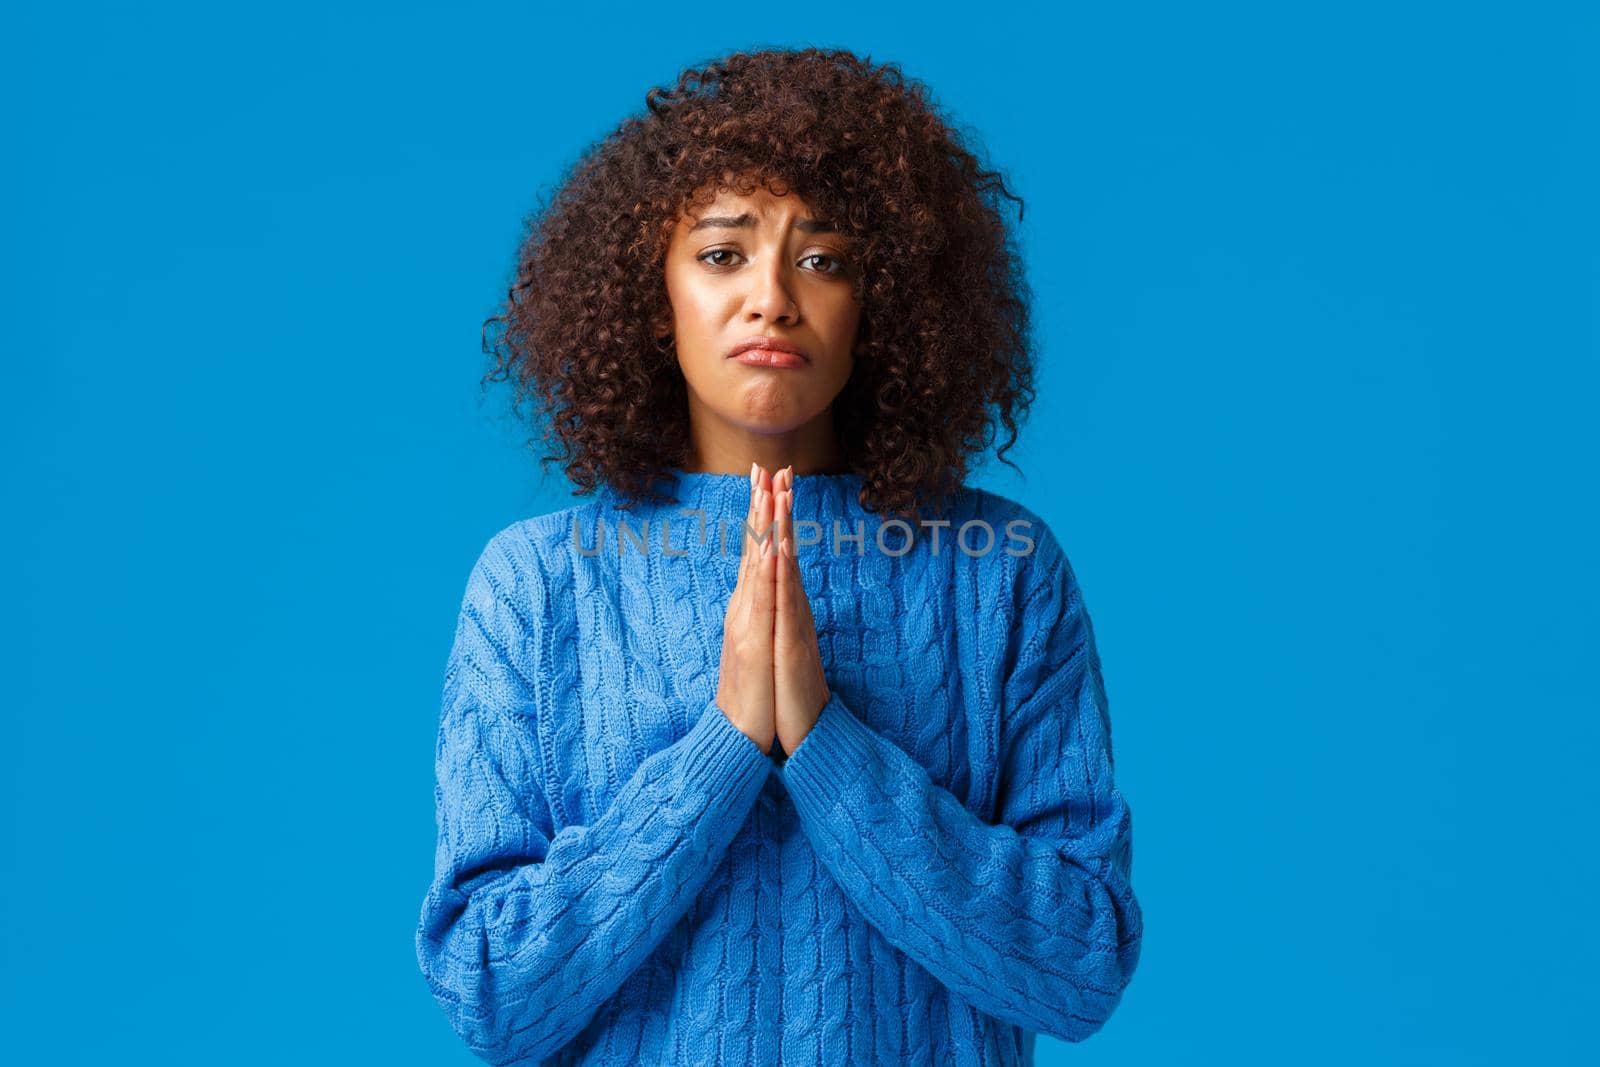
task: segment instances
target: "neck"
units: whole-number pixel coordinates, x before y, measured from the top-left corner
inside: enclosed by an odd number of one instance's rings
[[[710,418],[697,418],[691,409],[691,456],[682,469],[687,473],[735,474],[749,476],[752,461],[772,474],[792,465],[796,477],[846,472],[845,457],[834,435],[830,409],[793,431],[774,433],[756,432],[740,427],[713,424]]]

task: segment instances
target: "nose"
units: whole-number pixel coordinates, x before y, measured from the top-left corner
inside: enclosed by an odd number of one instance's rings
[[[750,270],[745,276],[751,280],[751,289],[747,297],[747,314],[751,321],[764,320],[791,326],[799,321],[799,307],[793,297],[780,255],[764,256],[765,264]]]

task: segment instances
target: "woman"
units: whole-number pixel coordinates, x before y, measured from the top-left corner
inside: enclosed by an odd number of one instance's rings
[[[1131,811],[1114,784],[1107,702],[1090,618],[1072,568],[1050,530],[1022,504],[963,484],[967,458],[1026,408],[1032,387],[1025,288],[994,198],[1010,195],[939,118],[921,86],[839,50],[736,54],[648,94],[649,114],[626,121],[577,165],[532,229],[503,315],[493,372],[539,398],[568,476],[594,499],[507,527],[490,540],[469,577],[445,681],[437,754],[438,851],[415,942],[422,971],[452,1025],[477,1055],[496,1063],[1029,1063],[1037,1031],[1075,1042],[1095,1033],[1116,1006],[1138,960],[1143,918],[1131,887]]]

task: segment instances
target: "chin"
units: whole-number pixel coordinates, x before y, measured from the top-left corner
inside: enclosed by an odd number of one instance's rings
[[[814,412],[808,413],[808,407],[792,388],[779,381],[757,384],[745,390],[740,400],[738,421],[750,424],[752,429],[759,427],[766,432],[780,432],[802,426],[815,416]]]

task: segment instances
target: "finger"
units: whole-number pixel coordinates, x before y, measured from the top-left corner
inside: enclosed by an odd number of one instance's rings
[[[775,605],[775,593],[773,577],[776,560],[776,555],[769,540],[764,543],[753,598],[752,625],[757,628],[756,632],[765,634],[768,639],[765,645],[767,652],[765,663],[771,664],[771,639],[773,632]]]
[[[785,572],[781,538],[783,531],[783,491],[778,487],[773,496],[772,521],[769,530],[769,539],[776,557],[774,564],[774,577],[776,585],[781,586],[785,578]],[[775,597],[775,611],[781,612],[781,606]],[[775,486],[781,486],[781,477],[774,477]]]
[[[758,486],[752,493],[751,507],[744,527],[741,532],[741,542],[742,560],[745,564],[744,571],[744,582],[750,582],[760,563],[759,542],[755,537],[760,528],[760,516],[764,507],[764,491]]]
[[[798,582],[797,549],[795,537],[794,512],[794,495],[792,486],[786,486],[783,496],[783,536],[787,542],[786,551],[791,563],[789,571],[792,580]]]
[[[739,605],[741,629],[759,625],[757,617],[761,609],[759,601],[761,587],[767,583],[763,578],[763,545],[754,532],[758,527],[758,518],[763,508],[764,490],[758,489],[753,494],[750,524],[745,527],[742,534],[740,579],[733,598]]]
[[[785,469],[784,476],[785,503],[784,510],[784,536],[789,539],[789,552],[791,559],[797,559],[797,550],[794,541],[794,520],[793,516],[794,498],[794,478],[792,464]]]
[[[772,518],[775,508],[775,503],[769,480],[761,492],[757,531],[762,538],[763,551],[768,550],[772,545]]]
[[[791,550],[792,552],[794,494],[791,468],[784,473],[784,529],[785,536],[791,539]]]
[[[780,569],[777,579],[777,605],[775,617],[775,640],[785,646],[793,642],[796,636],[796,605],[795,601],[797,568],[794,553],[792,525],[792,495],[787,485],[779,495],[777,530],[775,536],[779,543]],[[781,480],[786,483],[786,473]]]
[[[746,583],[748,574],[751,569],[751,557],[747,531],[754,524],[757,510],[759,484],[757,475],[758,467],[753,460],[750,472],[750,491],[744,523],[740,531],[740,561],[737,573],[736,584],[740,586]]]
[[[784,592],[786,608],[782,622],[785,632],[787,641],[794,645],[804,644],[805,638],[802,624],[805,599],[804,589],[801,583],[797,559],[794,554],[794,545],[792,537],[786,537],[788,558],[786,562],[785,587]]]
[[[772,520],[774,495],[775,488],[773,476],[764,468],[758,466],[758,481],[763,493],[763,507],[758,515],[759,525],[757,529],[762,532],[766,532],[769,528]]]
[[[764,545],[770,538],[768,529],[772,510],[772,502],[770,489],[764,485],[756,490],[753,511],[748,528],[747,546],[750,559],[750,570],[746,581],[755,581],[762,564],[762,553]]]
[[[774,640],[775,664],[780,664],[784,661],[778,650],[786,649],[792,638],[792,617],[793,611],[792,588],[789,573],[792,568],[792,561],[788,558],[786,545],[779,540],[777,555],[777,572],[774,583]]]
[[[800,625],[805,601],[804,589],[802,585],[795,538],[793,512],[792,468],[785,476],[784,507],[784,550],[786,558],[785,577],[787,611],[785,615],[785,625],[791,640],[799,640],[804,636]]]
[[[793,512],[793,490],[786,488],[783,495],[783,515],[782,536],[785,542],[784,551],[789,561],[787,572],[791,581],[795,579],[798,573],[795,540]]]

